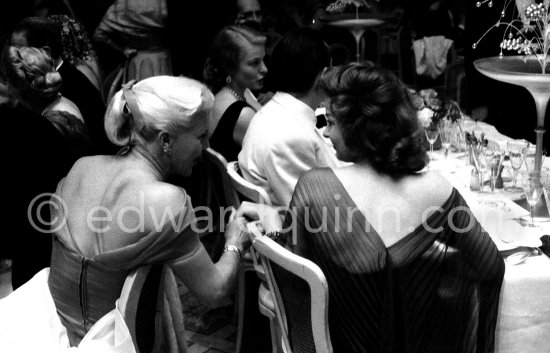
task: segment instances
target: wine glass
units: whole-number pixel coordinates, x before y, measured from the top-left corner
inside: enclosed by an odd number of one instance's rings
[[[530,223],[527,225],[530,227],[535,227],[534,220],[535,207],[540,199],[544,189],[539,176],[534,176],[527,173],[523,173],[522,178],[522,184],[525,197],[530,209]]]
[[[476,160],[475,162],[479,175],[480,192],[484,192],[484,174],[490,171],[489,162],[492,157],[494,153],[492,149],[486,147],[482,147],[477,153],[474,157]]]
[[[524,161],[523,157],[523,153],[526,147],[528,147],[528,142],[521,140],[511,140],[513,141],[508,141],[507,146],[510,163],[513,169],[513,186],[509,186],[505,188],[506,191],[511,192],[521,192],[522,188],[516,186],[517,180],[518,171]]]
[[[433,144],[434,144],[438,137],[439,133],[438,129],[432,129],[428,128],[426,129],[425,130],[425,134],[428,141],[430,145],[430,163],[433,159]]]
[[[453,132],[451,122],[447,119],[442,119],[438,125],[439,135],[441,142],[443,149],[444,147],[445,159],[447,159],[450,146],[451,146],[451,139]]]

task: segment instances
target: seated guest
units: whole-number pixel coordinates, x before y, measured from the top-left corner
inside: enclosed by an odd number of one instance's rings
[[[10,46],[4,53],[3,61],[8,82],[19,102],[32,111],[41,115],[53,124],[65,138],[69,144],[75,160],[91,153],[92,145],[82,115],[76,105],[59,93],[62,83],[61,75],[56,71],[50,55],[43,49],[28,47],[20,47]]]
[[[66,15],[52,15],[48,17],[60,25],[62,44],[62,51],[61,55],[62,59],[76,68],[85,75],[98,91],[103,99],[103,93],[102,74],[98,64],[96,53],[82,24],[77,20]]]
[[[61,94],[76,104],[82,114],[90,135],[91,140],[94,145],[94,152],[110,154],[116,151],[115,146],[106,138],[104,127],[104,120],[105,108],[102,97],[95,87],[85,75],[68,62],[62,59],[62,54],[63,46],[61,38],[61,26],[52,19],[36,17],[29,17],[22,20],[16,27],[10,39],[10,45],[19,46],[30,46],[39,48],[48,47],[56,69],[62,77],[63,83],[60,90]]]
[[[236,281],[241,254],[248,242],[243,216],[230,221],[225,233],[226,247],[218,263],[212,262],[197,236],[193,206],[185,190],[165,182],[170,174],[188,175],[208,144],[206,126],[207,115],[213,104],[213,94],[200,82],[182,77],[159,76],[144,80],[133,86],[128,85],[114,96],[106,115],[106,131],[112,142],[125,148],[116,156],[95,156],[82,158],[76,162],[66,177],[59,182],[56,193],[51,199],[53,246],[50,268],[40,272],[22,287],[0,301],[0,340],[3,346],[18,348],[22,351],[51,351],[90,343],[88,333],[100,341],[93,341],[90,351],[113,352],[130,351],[130,347],[111,346],[118,343],[111,334],[119,314],[115,305],[127,275],[133,269],[150,264],[167,264],[191,292],[204,304],[217,305],[225,300]],[[116,337],[125,337],[125,325]]]
[[[422,141],[422,132],[405,86],[389,71],[360,64],[350,64],[332,69],[322,75],[320,86],[330,97],[328,123],[325,133],[333,143],[339,159],[355,164],[341,168],[318,168],[305,173],[298,182],[290,206],[291,212],[285,222],[285,227],[295,232],[292,245],[295,252],[317,263],[327,278],[330,293],[329,316],[330,333],[334,352],[492,352],[500,291],[504,274],[504,262],[495,245],[474,217],[461,195],[439,174],[432,172],[419,173],[427,164],[427,156]]]
[[[209,117],[208,129],[211,147],[222,154],[229,161],[236,160],[241,148],[242,141],[252,118],[259,107],[257,102],[246,102],[245,91],[250,90],[254,91],[262,88],[267,69],[263,61],[265,54],[265,38],[257,31],[247,26],[235,25],[230,25],[221,30],[212,43],[209,56],[205,65],[204,76],[205,81],[211,88],[216,95],[213,109]]]
[[[257,113],[250,124],[243,141],[243,147],[238,159],[244,178],[266,190],[273,204],[288,206],[297,180],[304,173],[313,167],[336,167],[340,165],[330,144],[323,138],[322,134],[316,127],[316,119],[314,111],[324,99],[324,95],[318,90],[315,84],[318,74],[330,64],[329,50],[317,31],[307,28],[300,28],[287,33],[274,48],[271,60],[270,75],[277,93]]]
[[[2,139],[2,149],[11,152],[5,153],[4,163],[8,172],[4,173],[4,183],[7,187],[2,199],[8,207],[3,208],[6,221],[3,227],[3,233],[0,237],[0,258],[12,258],[12,269],[11,278],[13,288],[17,288],[26,282],[40,270],[50,264],[52,238],[35,227],[36,215],[46,220],[50,219],[49,207],[44,207],[32,217],[28,216],[29,207],[34,204],[33,210],[55,191],[58,181],[67,173],[77,157],[68,141],[52,123],[40,115],[41,110],[33,111],[17,101],[17,90],[8,82],[5,61],[7,50],[0,60],[0,73],[2,84],[0,84],[0,96],[6,102],[0,105],[0,113],[6,133]],[[34,91],[45,96],[52,86],[44,83],[35,86]],[[23,95],[29,90],[23,89]],[[50,103],[44,103],[44,107]]]

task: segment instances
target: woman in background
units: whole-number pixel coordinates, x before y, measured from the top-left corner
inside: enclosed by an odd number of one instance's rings
[[[56,70],[52,59],[48,51],[38,48],[9,46],[4,53],[3,61],[8,82],[18,101],[30,110],[41,115],[53,124],[69,143],[75,160],[91,153],[92,147],[86,126],[81,112],[73,102],[61,95],[60,90],[62,83],[61,75]]]
[[[100,93],[103,99],[102,74],[98,64],[96,54],[88,37],[88,35],[83,26],[79,21],[66,15],[52,15],[48,17],[59,24],[61,31],[62,51],[61,55],[62,59],[67,61],[85,75],[88,79]]]
[[[241,149],[242,141],[252,118],[260,106],[249,92],[262,89],[267,69],[264,63],[266,38],[256,30],[244,25],[230,25],[221,30],[212,43],[204,71],[204,79],[216,95],[213,110],[209,117],[209,132],[210,144],[212,148],[223,155],[229,161],[237,160],[237,156]]]

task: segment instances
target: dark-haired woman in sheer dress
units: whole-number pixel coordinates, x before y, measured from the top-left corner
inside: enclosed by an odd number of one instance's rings
[[[435,172],[421,172],[427,162],[426,152],[422,144],[422,132],[406,89],[393,74],[378,68],[357,63],[330,69],[322,75],[320,85],[330,99],[325,136],[331,138],[340,160],[355,163],[350,166],[334,169],[325,168],[312,170],[301,177],[294,192],[285,226],[294,230],[293,247],[295,252],[316,262],[326,275],[329,286],[329,319],[331,339],[335,352],[492,352],[500,291],[504,273],[504,263],[495,245],[474,217],[461,195],[445,179]]]

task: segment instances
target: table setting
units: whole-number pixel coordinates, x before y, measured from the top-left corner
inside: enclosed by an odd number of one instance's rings
[[[549,253],[550,243],[550,217],[546,201],[550,192],[550,161],[543,158],[539,187],[535,191],[530,176],[535,163],[536,146],[524,140],[514,140],[501,134],[492,125],[474,121],[465,115],[456,121],[445,118],[438,125],[438,136],[441,140],[441,147],[430,153],[430,162],[425,170],[436,171],[445,177],[463,196],[476,218],[491,237],[505,260],[506,268],[500,299],[496,334],[495,353],[546,352],[550,346],[550,270],[550,259],[543,251]],[[530,209],[528,201],[531,197],[537,206]],[[426,137],[429,144],[433,136]],[[548,243],[541,250],[544,240]],[[471,140],[466,141],[468,132]]]

